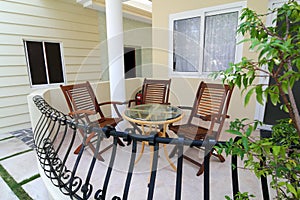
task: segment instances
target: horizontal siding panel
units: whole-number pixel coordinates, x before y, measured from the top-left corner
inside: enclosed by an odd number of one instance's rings
[[[11,35],[3,34],[1,30],[0,37],[0,44],[5,45],[21,45],[23,44],[22,40],[22,36],[15,35]]]
[[[27,76],[14,76],[10,77],[0,77],[0,87],[14,86],[23,85],[29,85],[29,77]]]
[[[69,81],[73,82],[77,82],[86,81],[93,80],[97,80],[99,81],[101,77],[101,73],[100,72],[98,73],[86,73],[76,74],[78,73],[74,74],[68,74],[68,78],[67,79],[69,83]]]
[[[23,129],[29,128],[31,127],[31,123],[30,122],[26,122],[24,123],[18,124],[14,124],[14,125],[1,128],[0,129],[0,134],[7,133]]]
[[[63,46],[66,48],[75,48],[90,49],[99,48],[99,44],[100,45],[99,39],[95,41],[89,41],[75,40],[65,39],[61,42],[63,42]]]
[[[17,56],[24,55],[24,46],[12,45],[1,45],[0,43],[0,55],[3,56],[8,56],[6,55],[10,56],[17,55]]]
[[[22,56],[1,56],[0,54],[0,68],[1,66],[20,65],[27,65],[26,61],[25,54]]]
[[[97,26],[73,22],[69,22],[63,21],[59,19],[54,19],[44,18],[32,16],[28,16],[19,14],[9,13],[0,12],[0,18],[2,23],[13,24],[23,25],[41,27],[45,27],[64,30],[69,30],[81,32],[85,32],[96,33],[98,32],[97,27]]]
[[[72,56],[76,55],[81,56],[95,56],[100,57],[101,53],[100,54],[100,49],[98,48],[92,49],[88,48],[90,49],[85,49],[69,48],[64,48],[64,55],[67,56]]]
[[[67,12],[68,8],[67,7],[65,11],[61,11],[53,9],[49,9],[37,6],[33,6],[24,4],[14,3],[6,1],[0,1],[0,11],[7,12],[12,12],[18,14],[48,18],[57,19],[74,22],[86,24],[90,24],[92,25],[97,23],[97,15],[92,16],[94,15],[88,16],[82,15],[82,16],[75,13],[71,13]],[[55,1],[51,1],[54,5],[55,5]],[[39,5],[42,5],[40,1]]]
[[[56,41],[60,41],[62,42],[64,47],[67,48],[75,48],[90,49],[99,48],[99,40],[91,41],[73,40],[75,39],[64,38],[66,39],[56,39]],[[23,39],[25,39],[26,38],[22,35],[9,35],[0,33],[0,44],[5,45],[16,45],[23,46]],[[33,37],[37,40],[49,40],[49,37],[43,36],[35,36],[33,32],[31,37]]]
[[[0,108],[12,106],[24,104],[27,104],[27,95],[19,95],[21,96],[8,97],[0,98]]]
[[[41,0],[25,0],[27,1],[21,0],[6,0],[6,1],[23,4],[31,6],[34,6],[39,5],[39,7],[41,7],[51,9],[58,10],[66,12],[75,13],[75,14],[79,12],[82,14],[80,15],[85,15],[90,16],[91,14],[90,10],[88,9],[83,8],[81,4],[76,3],[76,1],[72,0],[55,0],[55,3],[52,2],[54,1],[48,0],[43,0],[41,5]],[[97,12],[92,10],[91,10],[93,12]]]
[[[20,85],[13,87],[14,86],[6,87],[0,87],[0,91],[1,97],[10,97],[18,95],[27,95],[32,92],[32,90],[28,85],[24,86],[19,86]]]
[[[27,104],[21,104],[23,105],[19,105],[8,107],[0,108],[0,119],[6,117],[11,117],[17,115],[23,114],[27,114],[29,113],[28,106]],[[6,115],[4,114],[5,112],[6,114]]]
[[[86,65],[84,64],[99,64],[100,62],[100,57],[65,57],[65,64],[67,65],[82,64]]]
[[[99,15],[97,11],[83,8],[81,4],[77,4],[75,0],[2,0],[0,3],[0,84],[0,133],[4,131],[8,132],[30,127],[28,110],[27,105],[27,95],[35,89],[30,88],[25,54],[23,40],[40,40],[62,42],[63,46],[64,61],[66,65],[66,77],[68,81],[98,81],[100,77],[101,71],[99,70],[101,62],[100,57],[102,55],[99,49],[100,41],[98,18]],[[103,42],[102,45],[107,46]]]
[[[0,66],[0,77],[9,76],[18,76],[22,75],[23,76],[27,76],[28,74],[27,70],[27,66],[12,66],[8,67],[4,66]]]
[[[28,113],[26,114],[21,114],[13,116],[6,117],[4,118],[0,118],[0,128],[11,126],[18,124],[19,124],[29,123],[30,121],[29,115]]]
[[[100,65],[88,65],[84,64],[86,65],[68,65],[66,68],[66,72],[69,73],[73,73],[90,72],[95,72],[100,73],[98,72],[102,70],[101,69]]]
[[[16,35],[22,35],[26,38],[27,37],[37,36],[41,37],[56,38],[62,39],[67,38],[71,39],[91,41],[97,41],[99,37],[98,34],[93,33],[79,32],[72,31],[66,30],[62,30],[44,27],[37,27],[27,26],[12,24],[8,24],[0,23],[0,29],[3,34]]]

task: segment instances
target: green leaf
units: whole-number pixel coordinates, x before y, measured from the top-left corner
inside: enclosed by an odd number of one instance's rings
[[[274,146],[272,147],[273,153],[276,157],[277,156],[279,155],[281,148],[280,146]]]
[[[294,188],[295,187],[290,184],[287,184],[287,187],[289,191],[297,197],[298,196],[297,193],[296,189]]]
[[[282,89],[286,95],[288,92],[288,82],[286,81],[282,81],[281,88],[282,86]]]
[[[235,83],[238,87],[239,89],[241,86],[241,76],[237,75],[239,76],[236,76]]]
[[[257,85],[255,90],[256,94],[256,99],[258,102],[259,103],[262,105],[263,105],[263,94],[262,85],[258,85],[258,87]]]
[[[242,133],[240,131],[232,130],[226,130],[226,132],[230,133],[235,135],[242,136]]]
[[[242,137],[242,142],[244,147],[247,152],[249,148],[248,142],[248,138],[244,137]]]
[[[271,93],[269,93],[270,95],[270,99],[273,105],[276,106],[279,101],[279,89],[277,86],[271,89],[273,90],[269,92]]]
[[[248,138],[251,134],[253,130],[253,127],[251,126],[249,126],[246,131],[245,133]]]
[[[231,200],[231,198],[230,197],[226,195],[225,198],[227,200]]]
[[[245,107],[249,102],[251,97],[255,89],[256,88],[251,88],[246,95],[244,101]]]

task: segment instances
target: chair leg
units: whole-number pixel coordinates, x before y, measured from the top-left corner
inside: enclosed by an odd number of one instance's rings
[[[79,154],[81,147],[82,149],[82,144],[81,144],[75,149],[74,154]]]
[[[92,150],[94,153],[95,149],[93,145],[92,145],[90,141],[91,141],[91,140],[95,135],[94,131],[93,133],[92,133],[87,137],[86,142]],[[105,161],[103,157],[102,158],[101,154],[109,149],[114,145],[112,144],[102,150],[98,153],[97,158],[100,161]],[[81,144],[75,149],[74,154],[79,154],[81,147],[82,149],[82,144]],[[121,146],[125,146],[125,145],[118,137],[118,141],[117,139],[119,145]]]
[[[86,144],[89,144],[91,139],[95,136],[95,133],[94,132],[92,133],[88,136],[86,140]],[[81,144],[75,149],[74,154],[78,154],[79,153],[81,148],[82,148],[82,144]]]
[[[204,162],[203,162],[200,167],[196,175],[199,176],[202,174],[203,174],[204,170]]]
[[[217,150],[213,149],[211,154],[214,156],[215,156],[221,161],[219,162],[223,162],[221,163],[225,162],[225,158],[220,154],[216,153],[216,151]]]
[[[220,161],[221,162],[223,162],[221,163],[225,162],[225,158],[220,154],[218,154],[214,151],[217,151],[213,148],[214,149],[210,152],[210,156],[212,156],[212,155],[217,157]],[[197,173],[197,176],[201,175],[204,171],[204,162],[203,162],[200,167]]]
[[[117,141],[120,146],[124,147],[125,145],[118,137]]]

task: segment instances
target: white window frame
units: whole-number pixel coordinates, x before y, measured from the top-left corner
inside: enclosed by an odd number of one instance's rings
[[[60,41],[43,40],[27,39],[23,39],[24,46],[27,65],[28,74],[30,83],[30,86],[33,88],[42,88],[52,86],[58,86],[62,84],[66,84],[66,74],[64,58],[63,47],[63,43]],[[29,59],[28,51],[26,42],[41,42],[43,46],[43,53],[44,57],[46,74],[47,80],[47,84],[33,84],[32,82],[30,66]],[[50,82],[49,78],[49,74],[47,65],[47,60],[45,52],[46,52],[45,47],[45,43],[52,43],[59,44],[60,50],[61,60],[63,77],[64,81],[59,83],[48,83]]]
[[[169,31],[170,29],[169,36],[169,59],[168,63],[169,69],[169,77],[202,77],[206,78],[212,72],[203,72],[203,48],[200,48],[200,52],[199,59],[200,57],[198,72],[181,72],[173,71],[173,45],[174,21],[179,20],[197,17],[201,17],[200,38],[200,47],[204,47],[205,17],[208,16],[233,12],[238,12],[238,16],[240,16],[242,9],[246,7],[246,3],[246,1],[239,2],[227,4],[211,7],[200,9],[178,13],[172,14],[169,17]],[[241,34],[237,34],[236,36],[237,46],[236,44],[235,61],[233,62],[238,62],[242,59],[243,44],[238,44],[242,39]],[[238,25],[241,23],[238,21]]]
[[[263,103],[263,104],[256,102],[256,107],[255,112],[254,119],[263,122],[264,118],[265,111],[266,107],[266,101],[264,98]],[[269,9],[273,9],[277,8],[281,6],[285,3],[289,1],[287,0],[269,0],[269,4],[268,7]],[[268,15],[266,19],[266,25],[269,26],[276,26],[276,24],[272,23],[275,18],[276,18],[277,14],[278,13],[273,13],[269,15]],[[262,84],[269,84],[269,77],[262,77],[259,79],[259,83]],[[258,127],[260,129],[267,130],[271,130],[272,126],[273,125],[268,124],[264,124]],[[300,0],[297,0],[298,3],[300,3]],[[264,67],[267,69],[267,66]]]

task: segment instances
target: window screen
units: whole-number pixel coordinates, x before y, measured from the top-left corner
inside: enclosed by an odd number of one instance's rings
[[[31,82],[31,86],[40,85],[46,85],[51,84],[64,83],[64,74],[61,50],[61,44],[55,42],[33,41],[24,41],[27,57],[27,62],[29,75]]]
[[[30,74],[32,85],[41,84],[47,84],[47,78],[45,64],[44,54],[43,50],[43,46],[41,42],[33,42],[29,41],[28,43],[27,41],[27,48],[28,60],[29,64]]]
[[[45,46],[45,48],[47,60],[47,67],[49,75],[49,82],[52,83],[60,83],[64,82],[63,73],[62,61],[60,49],[60,44],[56,43],[47,43],[46,41]]]

